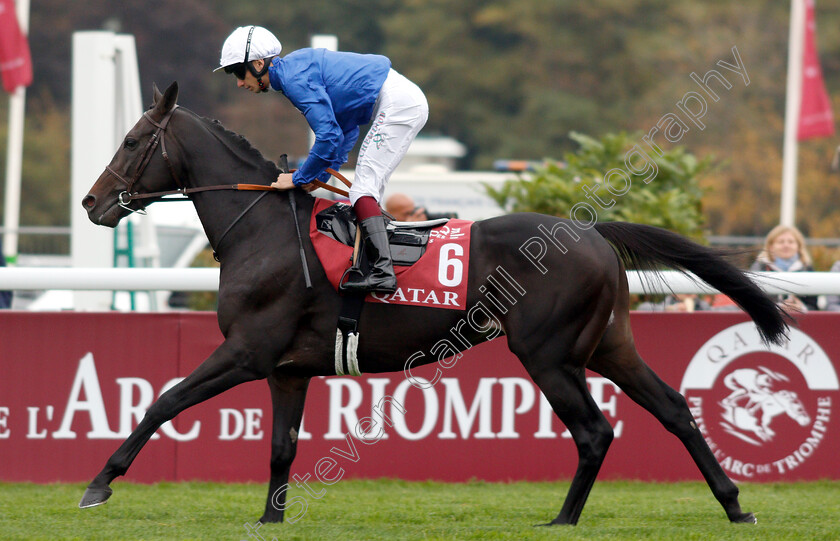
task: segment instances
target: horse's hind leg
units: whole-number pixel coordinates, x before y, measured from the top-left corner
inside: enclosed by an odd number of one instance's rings
[[[570,431],[578,452],[578,465],[562,508],[551,524],[577,524],[582,511],[614,436],[613,430],[589,392],[585,378],[585,366],[598,344],[607,325],[615,299],[615,283],[608,277],[618,270],[618,265],[603,264],[589,253],[589,257],[569,261],[569,270],[586,273],[587,279],[578,283],[532,293],[522,307],[506,316],[504,323],[510,349],[520,360],[534,382],[540,389],[555,413]],[[608,244],[601,247],[602,257],[614,257]],[[529,286],[546,285],[529,283]]]
[[[577,319],[576,328],[571,325],[560,326],[563,330],[546,339],[538,333],[523,332],[514,325],[508,333],[508,343],[511,350],[521,361],[532,379],[545,396],[555,413],[570,431],[578,451],[578,466],[561,511],[550,524],[576,524],[579,518],[613,438],[613,430],[589,392],[586,384],[584,365],[598,342],[609,312],[598,317]]]
[[[683,396],[660,379],[644,362],[637,353],[630,332],[627,311],[618,315],[608,328],[588,367],[617,384],[626,395],[654,415],[666,429],[677,436],[686,448],[705,479],[714,495],[723,507],[730,521],[755,523],[754,514],[742,512],[738,499],[739,491],[720,466],[699,430]]]
[[[295,457],[299,431],[302,419],[309,378],[280,376],[275,373],[267,378],[272,397],[273,421],[270,468],[271,472],[268,495],[264,514],[260,519],[260,523],[283,522],[286,507],[286,496],[290,467]],[[299,515],[288,519],[293,523]]]
[[[614,436],[612,428],[592,398],[586,386],[584,368],[578,367],[562,366],[540,371],[529,370],[531,377],[546,397],[556,414],[570,431],[577,448],[579,460],[577,469],[561,510],[551,524],[577,524],[583,508]]]

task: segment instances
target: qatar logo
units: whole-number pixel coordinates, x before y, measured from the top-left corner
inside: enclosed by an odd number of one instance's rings
[[[722,467],[733,477],[760,481],[781,480],[792,475],[819,478],[818,464],[813,460],[815,456],[831,452],[827,440],[831,426],[833,402],[837,400],[840,386],[833,364],[824,351],[810,336],[797,329],[790,329],[788,341],[780,346],[763,344],[753,323],[743,323],[725,329],[710,339],[697,351],[686,370],[681,385],[681,393],[685,396],[698,427]]]
[[[758,370],[747,368],[736,369],[724,377],[724,384],[733,392],[719,403],[724,409],[722,426],[730,434],[759,447],[764,442],[771,442],[775,434],[770,425],[774,417],[785,413],[802,426],[807,426],[810,422],[810,418],[796,392],[785,389],[774,390],[774,383],[779,382],[790,382],[788,377],[760,366]]]

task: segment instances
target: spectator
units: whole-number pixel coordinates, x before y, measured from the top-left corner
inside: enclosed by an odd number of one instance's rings
[[[723,294],[714,294],[710,300],[710,310],[715,311],[741,311],[740,307],[729,297]]]
[[[416,207],[414,201],[407,195],[400,193],[396,193],[386,199],[385,210],[391,214],[396,220],[402,222],[423,221],[428,219],[424,208],[420,207]]]
[[[662,303],[645,302],[641,304],[635,309],[641,311],[687,312],[702,311],[711,309],[709,303],[695,294],[677,294],[673,295],[668,295]]]
[[[441,219],[444,218],[454,219],[458,217],[457,213],[453,212],[443,213],[428,213],[424,207],[417,207],[414,202],[408,195],[400,193],[395,193],[386,200],[385,207],[386,211],[392,215],[396,221],[408,222]]]
[[[750,268],[753,271],[792,272],[812,272],[811,258],[806,247],[804,237],[798,229],[792,226],[778,225],[769,232],[765,240],[763,250]],[[818,309],[817,296],[807,296],[799,297],[792,295],[781,295],[778,301],[787,308],[801,312]]]
[[[10,291],[0,290],[0,309],[6,309],[11,308],[12,300],[12,292]],[[0,241],[0,267],[4,267],[6,265],[5,261],[5,257],[2,253],[2,241]]]

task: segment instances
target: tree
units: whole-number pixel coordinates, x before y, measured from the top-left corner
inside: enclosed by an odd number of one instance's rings
[[[720,100],[708,100],[703,129],[696,126],[678,143],[697,156],[713,154],[724,164],[701,182],[706,191],[704,214],[715,234],[762,235],[778,221],[789,3],[664,0],[596,0],[592,2],[525,0],[373,0],[288,0],[284,2],[193,0],[129,4],[102,0],[41,0],[31,5],[30,38],[36,78],[29,95],[52,97],[57,112],[69,117],[72,31],[108,28],[136,36],[144,100],[154,81],[163,86],[176,79],[181,83],[180,103],[202,115],[218,119],[253,142],[269,158],[287,152],[293,159],[307,152],[307,124],[294,108],[282,99],[248,95],[236,89],[229,78],[213,72],[223,40],[234,26],[257,23],[276,31],[286,52],[307,46],[312,33],[336,33],[340,49],[389,55],[395,68],[419,84],[430,101],[430,117],[423,134],[439,133],[456,137],[469,147],[462,167],[488,170],[497,158],[536,159],[572,151],[578,144],[566,135],[572,130],[598,137],[623,130],[649,132],[690,91],[702,92],[690,76],[721,68],[716,61],[732,61],[731,48],[737,47],[749,75],[749,84],[727,71],[732,88],[716,87]],[[797,225],[809,235],[837,236],[838,220],[834,206],[837,178],[826,171],[838,140],[820,139],[800,144]],[[835,111],[840,111],[840,9],[828,2],[817,2],[818,46],[829,93],[835,97]],[[42,183],[44,194],[69,189],[69,162],[65,161],[56,178],[25,156],[24,182]],[[23,214],[38,220],[67,214],[48,211],[42,201],[29,201],[24,193]],[[51,129],[35,137],[55,137],[51,144],[59,149],[70,139],[69,124],[62,130]],[[27,138],[31,128],[37,105],[34,99],[27,102]],[[660,140],[660,146],[668,152],[672,146]]]
[[[487,187],[488,194],[505,210],[513,212],[536,212],[570,218],[582,204],[595,211],[598,221],[620,220],[657,226],[700,240],[705,238],[702,198],[704,192],[699,183],[700,177],[714,166],[712,158],[698,159],[683,148],[677,147],[658,155],[633,142],[641,140],[639,134],[632,136],[622,132],[617,134],[608,134],[598,139],[575,133],[570,134],[571,139],[578,143],[578,149],[565,155],[562,163],[549,161],[530,178],[522,177],[504,183],[499,190]],[[587,219],[574,216],[583,221]]]
[[[21,225],[66,225],[70,222],[69,188],[70,137],[69,132],[69,115],[65,109],[58,106],[45,89],[28,98],[28,113],[25,120],[21,188]],[[4,151],[0,157],[0,170],[5,171],[7,140],[7,107],[0,107],[0,146]],[[5,194],[5,178],[1,185]]]

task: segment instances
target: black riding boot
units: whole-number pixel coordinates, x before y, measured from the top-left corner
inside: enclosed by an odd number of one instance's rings
[[[348,280],[340,286],[340,291],[352,293],[371,292],[392,293],[396,290],[397,284],[392,262],[385,224],[385,219],[382,215],[370,217],[361,221],[360,225],[363,236],[365,250],[370,266],[370,273],[362,277],[359,273],[350,273]]]

